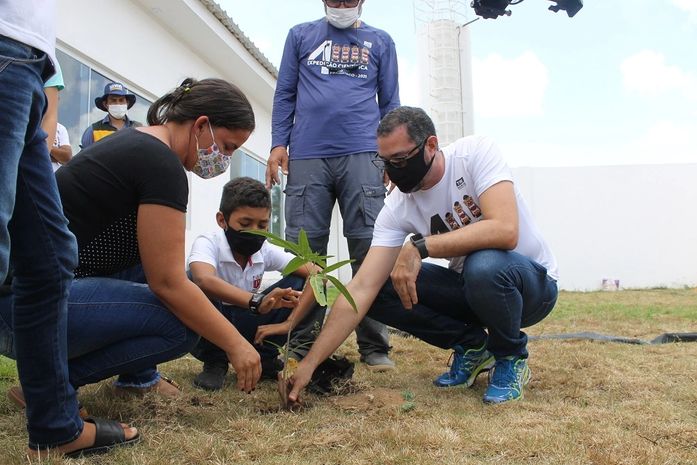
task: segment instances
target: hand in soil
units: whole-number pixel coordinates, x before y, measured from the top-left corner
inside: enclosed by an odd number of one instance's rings
[[[292,384],[291,379],[284,379],[282,372],[278,374],[278,390],[281,402],[281,407],[286,410],[294,411],[302,407],[303,405],[302,401],[298,398],[298,399],[292,402],[289,398],[289,394],[292,389]]]

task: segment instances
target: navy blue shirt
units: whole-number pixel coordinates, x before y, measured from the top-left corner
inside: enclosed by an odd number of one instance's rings
[[[398,70],[396,51],[392,38],[385,32],[361,22],[359,27],[337,29],[323,19],[294,26],[288,34],[280,67],[272,114],[272,147],[288,146],[291,159],[322,158],[377,151],[376,131],[380,118],[399,105]]]
[[[119,130],[121,130],[110,124],[109,113],[103,119],[89,126],[82,134],[80,147],[83,149],[91,145],[95,142]],[[125,118],[125,125],[120,129],[124,129],[132,127],[138,127],[142,126],[142,123],[129,119],[127,115]]]

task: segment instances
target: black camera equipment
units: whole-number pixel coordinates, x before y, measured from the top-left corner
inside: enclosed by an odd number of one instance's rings
[[[495,19],[502,15],[511,16],[511,11],[507,9],[509,5],[515,5],[520,3],[524,0],[511,1],[513,0],[472,0],[471,5],[477,15],[486,19]],[[549,0],[556,4],[548,7],[548,9],[554,12],[564,9],[569,17],[573,17],[583,6],[582,0]]]

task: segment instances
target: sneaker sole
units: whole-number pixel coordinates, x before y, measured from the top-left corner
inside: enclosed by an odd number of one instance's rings
[[[371,365],[365,364],[366,367],[369,371],[374,372],[385,372],[395,370],[395,366],[393,365]]]
[[[465,382],[457,384],[447,385],[438,384],[437,381],[433,381],[433,385],[439,388],[449,388],[460,387],[469,388],[473,386],[478,376],[483,373],[491,370],[495,364],[495,359],[493,355],[480,365],[470,376]]]
[[[464,385],[468,388],[472,387],[475,382],[477,377],[484,372],[488,372],[494,367],[495,363],[495,358],[493,355],[483,363],[475,370],[467,381]]]

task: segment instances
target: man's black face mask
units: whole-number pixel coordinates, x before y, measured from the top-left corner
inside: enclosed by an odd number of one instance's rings
[[[426,139],[417,154],[409,158],[405,161],[406,165],[404,167],[398,168],[389,163],[385,163],[385,168],[391,181],[404,193],[409,193],[417,191],[421,188],[421,182],[430,169],[435,159],[435,155],[427,165],[425,159],[425,153]]]

